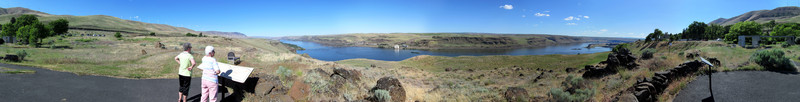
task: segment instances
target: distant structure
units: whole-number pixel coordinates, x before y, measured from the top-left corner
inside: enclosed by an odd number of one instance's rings
[[[394,45],[395,50],[396,49],[400,49],[400,45]]]
[[[793,36],[760,36],[754,35],[756,36],[738,36],[738,44],[743,47],[745,47],[746,41],[745,41],[747,37],[751,37],[752,39],[752,47],[758,47],[759,45],[758,41],[759,42],[761,38],[766,37],[780,37],[787,38],[786,41],[786,43],[790,43],[788,44],[793,45],[795,44],[794,39],[797,37]]]
[[[12,43],[12,44],[17,42],[18,39],[15,37],[5,36],[1,38],[3,39],[2,40],[6,43]]]

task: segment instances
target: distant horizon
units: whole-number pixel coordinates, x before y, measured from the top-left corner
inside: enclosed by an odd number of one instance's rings
[[[272,37],[366,33],[453,33],[532,34],[565,35],[570,36],[631,38],[643,38],[657,28],[665,32],[679,33],[693,21],[710,22],[719,18],[731,18],[750,11],[761,10],[769,10],[779,7],[800,5],[800,1],[784,0],[775,0],[756,2],[745,0],[724,0],[702,1],[685,0],[669,1],[628,1],[622,0],[600,1],[513,1],[509,0],[491,1],[433,0],[423,1],[392,0],[372,1],[353,0],[341,1],[265,1],[225,2],[205,0],[193,1],[168,1],[146,0],[110,1],[100,0],[64,1],[31,0],[6,0],[0,7],[8,8],[21,7],[56,15],[73,15],[77,16],[106,15],[128,20],[182,27],[198,31],[240,32],[248,36],[261,37]]]
[[[320,34],[306,35],[302,35],[282,36],[276,36],[272,37],[268,36],[252,36],[248,35],[248,37],[252,37],[271,38],[285,37],[300,36],[309,36],[328,35],[337,35],[356,34],[412,34],[417,32],[391,32],[389,33],[352,33],[332,34]],[[506,34],[511,35],[520,34],[522,33],[494,33],[476,32],[425,32],[422,34],[427,33],[440,33],[459,34]],[[522,34],[523,35],[528,35],[528,34],[532,35],[553,35],[564,36],[583,37],[597,37],[616,38],[622,38],[641,39],[646,39],[643,37],[640,38],[636,37],[617,37],[597,36],[582,36],[570,35],[550,34],[541,34],[529,33],[527,34]]]

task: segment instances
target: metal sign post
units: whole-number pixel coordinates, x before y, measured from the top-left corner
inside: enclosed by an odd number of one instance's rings
[[[713,100],[713,96],[712,83],[712,77],[711,79],[712,73],[712,67],[714,67],[714,65],[702,57],[700,57],[702,61],[703,62],[708,65],[709,65],[709,70],[706,72],[708,72],[709,82],[709,91],[711,95],[711,99]]]

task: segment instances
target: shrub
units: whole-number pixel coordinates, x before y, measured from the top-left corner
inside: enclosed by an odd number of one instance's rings
[[[0,39],[0,44],[4,44],[4,40],[2,39]]]
[[[153,36],[157,35],[153,32],[152,32],[148,35]]]
[[[775,49],[771,49],[769,50],[765,50],[759,51],[755,53],[751,56],[750,61],[752,61],[764,67],[765,69],[775,71],[794,71],[796,70],[791,63],[790,59],[785,57],[783,51],[781,50]]]
[[[579,88],[583,88],[586,84],[584,83],[584,79],[581,77],[576,77],[572,75],[568,75],[566,78],[565,82],[562,83],[562,86],[567,87]]]
[[[647,48],[647,49],[642,50],[641,58],[644,59],[648,59],[653,58],[653,54],[657,51],[656,50],[651,48]]]
[[[121,33],[117,32],[116,32],[114,36],[115,37],[119,39],[122,37]]]
[[[20,50],[22,51],[17,51],[16,54],[18,55],[19,59],[20,60],[24,60],[24,58],[29,54],[24,50]]]
[[[282,83],[283,85],[288,87],[292,86],[291,84],[293,83],[289,82],[288,82],[292,76],[293,74],[291,69],[286,68],[282,66],[279,66],[278,70],[275,71],[276,75],[278,75],[279,79]]]
[[[374,95],[377,100],[381,102],[387,102],[392,100],[390,94],[388,90],[387,90],[378,89],[374,91]]]
[[[553,98],[554,99],[559,102],[583,102],[591,98],[595,90],[593,89],[576,89],[574,93],[571,93],[567,91],[565,91],[559,88],[552,88],[549,93]]]
[[[787,43],[782,43],[781,46],[782,48],[786,48],[792,46],[791,44]]]
[[[626,52],[628,51],[627,46],[628,48],[628,44],[620,44],[618,45],[613,48],[612,47],[612,52],[619,52],[621,51]]]

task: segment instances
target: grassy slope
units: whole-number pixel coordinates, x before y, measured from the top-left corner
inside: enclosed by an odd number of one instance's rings
[[[39,20],[46,23],[52,21],[59,19],[65,19],[70,21],[70,27],[82,28],[101,29],[107,31],[100,31],[96,30],[84,31],[72,32],[75,33],[85,33],[108,32],[120,32],[132,34],[147,34],[153,32],[160,34],[174,36],[183,36],[181,35],[189,32],[197,34],[198,32],[186,28],[180,27],[175,27],[167,25],[159,24],[146,23],[137,21],[126,20],[115,17],[102,15],[79,16],[63,15],[37,15]],[[0,24],[4,24],[9,22],[11,17],[17,17],[21,14],[9,14],[5,15],[0,15]]]
[[[3,62],[8,63],[42,67],[54,70],[70,72],[87,75],[98,75],[131,78],[173,78],[175,71],[173,67],[178,65],[171,59],[179,53],[179,43],[190,42],[194,44],[195,59],[199,65],[202,55],[198,53],[203,52],[204,46],[209,45],[215,46],[217,51],[217,59],[222,62],[228,62],[224,60],[227,52],[233,51],[246,62],[242,65],[253,67],[263,66],[269,63],[259,63],[268,60],[275,60],[264,56],[273,56],[282,53],[293,53],[281,45],[269,44],[278,42],[261,39],[231,39],[206,37],[202,38],[176,37],[152,37],[142,36],[140,37],[126,38],[123,40],[117,40],[111,37],[69,37],[65,38],[53,37],[44,40],[45,42],[53,40],[56,43],[43,45],[44,48],[33,48],[25,46],[7,44],[0,47],[4,47],[0,51],[0,55],[9,54],[14,54],[18,51],[25,50],[29,55],[26,59],[27,61],[21,63]],[[166,49],[155,48],[154,45],[157,41],[166,45]],[[49,46],[68,46],[73,49],[50,49]],[[96,39],[89,42],[84,42],[83,39]],[[245,44],[247,43],[262,43],[260,44]],[[142,54],[143,49],[147,54]],[[12,47],[22,47],[20,48],[10,48]]]

